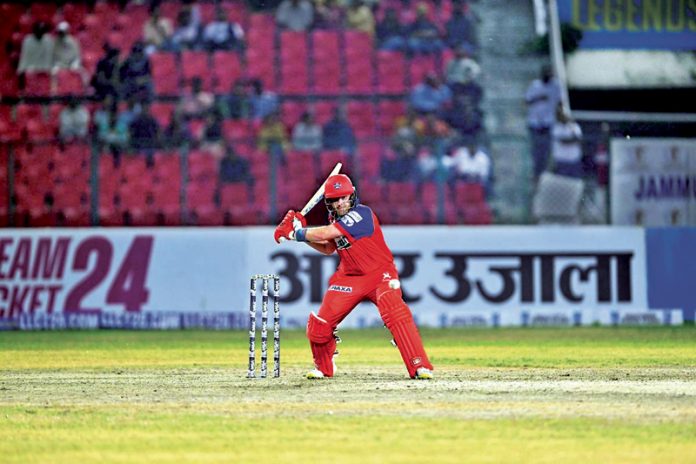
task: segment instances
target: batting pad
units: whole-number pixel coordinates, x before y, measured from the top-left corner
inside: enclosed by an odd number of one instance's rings
[[[333,332],[333,328],[323,319],[311,312],[309,318],[307,326],[307,336],[309,340],[316,368],[322,372],[326,377],[332,377],[334,372],[333,361],[332,359],[336,348],[336,341]]]
[[[432,370],[433,366],[428,359],[419,333],[409,309],[402,299],[399,292],[391,290],[384,293],[378,300],[377,306],[381,316],[385,324],[392,334],[411,378],[415,378],[416,370],[420,367],[424,367]]]

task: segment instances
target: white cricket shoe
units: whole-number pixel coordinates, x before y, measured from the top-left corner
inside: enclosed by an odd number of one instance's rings
[[[430,380],[434,378],[433,374],[431,370],[424,367],[419,367],[416,372],[415,379],[422,380]]]
[[[326,377],[325,376],[320,370],[315,368],[310,371],[306,374],[306,378],[310,380],[322,379]]]

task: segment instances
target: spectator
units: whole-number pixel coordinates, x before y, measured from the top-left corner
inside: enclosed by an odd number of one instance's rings
[[[48,25],[44,22],[37,22],[33,24],[32,33],[25,36],[22,43],[17,73],[22,74],[26,72],[46,71],[47,72],[51,70],[53,61],[54,40],[52,36],[48,34]]]
[[[252,119],[257,122],[261,121],[272,113],[277,112],[279,108],[278,96],[273,92],[269,90],[264,90],[262,81],[259,79],[254,79],[251,84],[251,93],[250,100]]]
[[[583,177],[582,150],[581,142],[582,140],[582,131],[578,123],[571,119],[569,115],[565,112],[562,105],[558,103],[556,114],[556,121],[552,128],[552,148],[551,152],[554,165],[553,171],[557,174],[570,177],[579,178]]]
[[[550,129],[555,121],[555,113],[557,105],[560,100],[560,88],[556,80],[552,75],[551,68],[546,64],[541,70],[540,77],[532,82],[526,91],[525,100],[527,104],[527,123],[530,137],[535,179],[545,170],[548,163],[551,142]]]
[[[375,32],[375,20],[371,9],[365,4],[363,0],[351,0],[350,5],[346,13],[346,28],[353,29],[364,32],[372,36]]]
[[[140,113],[142,109],[140,103],[135,99],[133,98],[126,101],[126,108],[119,112],[119,118],[129,127],[132,122]]]
[[[128,128],[123,121],[118,115],[116,102],[107,97],[104,107],[95,114],[94,118],[97,134],[97,139],[102,149],[109,150],[113,158],[114,166],[119,166],[121,157],[128,144],[128,139],[129,135]]]
[[[276,22],[279,27],[295,31],[306,31],[312,26],[314,19],[314,13],[312,4],[307,0],[283,0],[280,4],[276,12]]]
[[[238,79],[233,83],[229,94],[221,97],[218,104],[218,107],[225,118],[236,120],[249,117],[250,111],[250,104],[243,81]]]
[[[197,5],[183,5],[177,16],[176,27],[172,36],[172,44],[177,50],[188,49],[196,49],[200,47],[200,37],[201,33],[200,14]]]
[[[408,29],[408,43],[410,51],[415,54],[425,54],[437,52],[444,49],[444,44],[440,37],[440,32],[436,25],[428,19],[428,7],[426,3],[419,3],[416,10],[416,18],[410,25]]]
[[[376,35],[378,47],[385,50],[400,51],[405,49],[407,44],[406,37],[406,29],[400,22],[395,8],[386,8],[383,20],[377,23],[376,30]]]
[[[160,8],[154,5],[151,9],[150,16],[143,26],[143,39],[145,47],[145,52],[149,55],[158,50],[169,50],[173,47],[171,41],[173,34],[173,26],[171,20],[160,15]]]
[[[223,140],[223,116],[219,111],[213,110],[206,114],[206,121],[203,133],[203,144],[209,146],[220,145]]]
[[[336,30],[342,26],[344,13],[342,8],[338,4],[336,0],[314,0],[314,28]]]
[[[231,145],[227,144],[225,148],[224,154],[219,163],[219,181],[222,183],[232,183],[243,182],[251,186],[253,182],[250,171],[249,161],[243,158],[239,157]]]
[[[261,126],[258,137],[258,149],[263,152],[270,152],[272,147],[278,148],[284,151],[289,147],[289,143],[286,129],[280,120],[279,115],[275,112],[265,117]]]
[[[453,105],[445,112],[445,120],[451,127],[459,132],[463,136],[477,136],[481,130],[483,125],[483,115],[480,109],[476,103],[473,97],[463,94],[453,96]]]
[[[395,138],[386,152],[380,167],[382,178],[387,181],[402,182],[413,180],[415,176],[416,162],[416,152],[415,147],[403,139]]]
[[[57,36],[54,42],[52,65],[53,71],[60,69],[68,69],[79,70],[81,67],[81,53],[80,46],[76,39],[69,33],[70,26],[66,21],[62,21],[56,26]]]
[[[206,113],[213,108],[214,102],[214,95],[202,89],[202,79],[199,77],[194,77],[191,81],[191,86],[190,91],[186,93],[181,97],[180,106],[184,116],[188,118],[196,118],[205,117]]]
[[[203,34],[203,44],[208,51],[223,50],[242,50],[244,42],[244,32],[241,26],[234,22],[229,21],[225,13],[224,9],[219,6],[216,9],[216,18],[204,27]]]
[[[146,156],[147,167],[152,167],[154,164],[154,152],[159,147],[160,133],[160,126],[156,119],[151,115],[148,103],[143,103],[140,112],[132,121],[129,127],[129,131],[131,146],[138,153]]]
[[[467,93],[474,95],[480,94],[480,89],[478,85],[477,80],[481,72],[479,64],[471,57],[470,50],[465,46],[461,46],[456,49],[455,56],[447,63],[446,70],[446,80],[454,94]]]
[[[452,168],[451,182],[453,183],[459,180],[471,183],[480,183],[487,188],[490,177],[491,163],[490,157],[482,150],[477,145],[475,139],[471,138],[466,140],[463,145],[456,149],[450,158],[446,159],[447,164]]]
[[[416,139],[422,147],[423,144],[429,144],[437,138],[446,138],[451,135],[451,129],[446,122],[440,119],[433,113],[429,113],[415,120],[413,126],[416,135]]]
[[[299,122],[294,126],[292,133],[292,144],[294,149],[300,151],[319,151],[322,147],[322,128],[315,122],[311,112],[304,112],[301,117]]]
[[[449,48],[456,49],[462,46],[474,46],[478,43],[475,30],[476,20],[473,15],[469,12],[469,7],[468,2],[461,2],[458,4],[453,4],[453,10],[450,18],[445,25],[445,37],[446,43]]]
[[[109,96],[116,98],[119,93],[119,64],[118,60],[119,54],[119,50],[111,47],[107,42],[103,45],[104,55],[98,62],[94,73],[91,80],[91,85],[94,89],[96,99],[103,100]]]
[[[165,148],[177,149],[188,144],[193,137],[181,112],[177,110],[173,112],[173,113],[170,121],[164,132],[165,135],[163,144]]]
[[[120,67],[119,72],[121,88],[121,96],[125,99],[135,98],[141,101],[149,101],[152,95],[152,80],[149,60],[144,51],[143,43],[138,41],[132,47],[129,55]]]
[[[434,73],[429,73],[422,82],[415,86],[411,92],[410,97],[410,103],[413,109],[422,114],[443,112],[450,103],[452,96],[450,89],[445,85],[441,83],[439,78]]]
[[[419,151],[416,158],[415,175],[415,180],[419,186],[423,183],[435,181],[437,180],[438,166],[438,162],[435,155],[430,147],[423,146]]]
[[[323,148],[327,150],[341,150],[351,155],[355,152],[356,142],[354,133],[351,127],[348,123],[345,116],[345,111],[339,107],[334,110],[333,118],[324,125],[322,132]]]
[[[68,102],[67,106],[63,108],[59,114],[59,136],[62,142],[67,143],[80,139],[85,139],[88,133],[90,116],[88,111],[85,106],[80,103],[77,99],[71,98]]]

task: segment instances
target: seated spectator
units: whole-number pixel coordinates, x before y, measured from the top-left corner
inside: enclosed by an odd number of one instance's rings
[[[196,118],[205,117],[206,113],[213,108],[214,102],[214,95],[202,89],[202,81],[200,77],[194,77],[191,81],[191,86],[190,90],[182,95],[180,102],[180,108],[184,116],[188,118]]]
[[[339,107],[334,110],[333,118],[326,123],[322,130],[322,142],[324,150],[341,150],[351,155],[355,152],[356,145],[356,141],[354,133],[351,127],[348,123],[345,116],[345,111]]]
[[[69,33],[69,24],[65,21],[61,21],[56,28],[57,34],[54,43],[52,62],[52,68],[54,72],[60,69],[68,69],[79,70],[81,67],[81,53],[80,46],[76,39]]]
[[[119,112],[119,117],[129,128],[131,123],[140,113],[142,108],[140,103],[135,98],[131,98],[126,101],[126,108]]]
[[[168,125],[164,131],[164,136],[163,145],[165,148],[178,149],[189,144],[193,137],[192,134],[184,117],[180,110],[175,110]]]
[[[175,49],[180,50],[190,50],[200,48],[200,39],[201,33],[200,14],[197,5],[186,5],[182,7],[177,16],[176,27],[172,36],[172,43]]]
[[[314,0],[314,22],[313,27],[317,29],[323,29],[338,30],[343,24],[343,20],[344,12],[337,2],[337,0]]]
[[[260,128],[257,141],[257,146],[260,151],[265,152],[270,152],[272,147],[284,151],[288,150],[289,144],[286,127],[282,123],[276,111],[266,116],[263,121]]]
[[[449,48],[456,49],[463,45],[468,46],[474,46],[478,43],[475,29],[476,19],[470,12],[468,2],[461,2],[457,4],[453,2],[453,10],[450,18],[445,25],[445,37],[446,43]]]
[[[276,11],[276,22],[279,27],[290,30],[297,31],[306,31],[312,26],[314,19],[314,13],[312,4],[307,0],[283,0]]]
[[[579,178],[583,177],[582,150],[582,131],[578,123],[571,119],[569,115],[564,111],[562,104],[558,104],[556,114],[556,122],[553,124],[551,132],[552,142],[551,152],[553,164],[553,171],[557,174],[570,177]]]
[[[222,144],[223,140],[223,116],[219,111],[213,110],[207,113],[205,125],[203,132],[203,146],[208,147]]]
[[[104,55],[98,62],[94,73],[91,80],[91,86],[94,88],[95,96],[98,100],[102,100],[109,96],[116,98],[119,94],[119,50],[111,47],[107,42],[103,45]]]
[[[451,167],[452,171],[450,181],[452,184],[459,180],[472,183],[480,183],[487,188],[490,177],[491,163],[490,157],[481,149],[477,145],[475,139],[466,139],[462,145],[454,151],[451,157],[445,159],[447,165]]]
[[[59,136],[62,142],[67,143],[77,140],[85,139],[88,133],[90,116],[88,111],[85,106],[80,103],[77,99],[71,98],[68,102],[67,106],[63,108],[59,114]]]
[[[416,158],[415,175],[415,180],[419,185],[426,182],[432,182],[437,180],[438,168],[438,162],[434,153],[428,146],[423,146],[419,151]]]
[[[452,95],[451,90],[445,85],[441,83],[439,78],[434,73],[429,73],[422,82],[415,86],[411,92],[410,97],[410,103],[412,108],[421,114],[432,113],[439,113],[444,111],[451,101]]]
[[[253,183],[253,179],[250,172],[249,160],[239,157],[231,145],[226,144],[224,154],[219,163],[219,181],[222,183],[233,183],[242,182],[247,183],[250,187]]]
[[[160,126],[156,119],[151,115],[148,103],[143,103],[140,112],[131,122],[129,128],[129,132],[131,147],[140,154],[146,156],[147,166],[151,168],[154,164],[154,152],[159,147],[160,133]]]
[[[371,9],[367,6],[363,0],[351,0],[350,5],[346,13],[346,27],[349,29],[353,29],[364,32],[372,36],[375,31],[375,20]]]
[[[312,152],[321,150],[322,146],[322,128],[315,122],[311,112],[304,112],[292,131],[292,145],[295,150],[302,151]]]
[[[173,26],[171,20],[160,15],[160,8],[157,6],[153,6],[150,12],[150,16],[143,26],[143,40],[145,47],[145,52],[149,55],[158,50],[171,50],[172,46],[171,40],[173,35]]]
[[[481,73],[481,69],[478,63],[471,57],[470,50],[465,46],[461,46],[456,49],[455,56],[446,64],[446,79],[447,83],[455,94],[464,93],[469,93],[473,95],[480,95],[480,88],[478,85],[477,80]]]
[[[107,98],[105,107],[95,113],[94,119],[96,130],[96,137],[101,149],[109,151],[113,157],[114,166],[119,166],[121,157],[128,145],[129,139],[129,129],[122,120],[118,117],[117,104]]]
[[[405,49],[407,44],[406,37],[406,29],[400,22],[395,8],[386,8],[385,15],[381,22],[377,22],[376,31],[377,44],[380,49],[396,51],[400,51]]]
[[[241,26],[234,22],[229,21],[223,7],[217,6],[215,19],[206,25],[203,31],[203,44],[207,51],[226,50],[242,50],[244,42],[244,32]]]
[[[448,124],[433,113],[429,113],[415,120],[413,126],[416,135],[416,139],[419,143],[421,145],[432,142],[434,138],[448,138],[451,134],[451,129]]]
[[[22,42],[19,61],[17,69],[18,74],[29,72],[43,71],[48,72],[51,70],[53,62],[54,38],[48,33],[49,29],[48,25],[44,22],[35,22],[32,28],[32,33],[25,36]]]
[[[460,94],[454,96],[452,105],[446,111],[444,117],[445,121],[454,129],[458,131],[463,136],[477,136],[483,127],[483,114],[473,98],[467,95]]]
[[[412,23],[408,26],[408,45],[411,52],[415,54],[425,54],[437,52],[444,49],[444,44],[440,37],[440,32],[436,25],[428,19],[428,7],[426,3],[421,3],[417,6],[416,17]]]
[[[243,81],[238,79],[233,83],[229,94],[221,96],[218,101],[218,107],[224,118],[236,120],[248,118],[250,111],[250,103]]]
[[[263,82],[259,79],[254,79],[251,84],[251,93],[250,97],[251,113],[252,119],[257,122],[259,122],[272,113],[277,112],[279,108],[279,103],[277,94],[269,90],[263,90]]]
[[[385,154],[380,166],[381,176],[384,180],[388,181],[401,182],[413,180],[415,176],[416,160],[416,151],[415,147],[409,143],[399,139],[394,139]]]
[[[127,99],[135,98],[141,101],[149,101],[152,95],[152,79],[149,59],[144,52],[144,47],[142,42],[137,42],[133,45],[129,55],[120,67],[119,72],[122,98]]]

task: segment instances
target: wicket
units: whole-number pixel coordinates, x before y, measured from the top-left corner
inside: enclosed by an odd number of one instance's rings
[[[273,303],[273,342],[274,366],[273,377],[280,377],[280,319],[279,292],[280,280],[279,276],[272,274],[256,274],[251,277],[250,286],[249,331],[249,366],[247,378],[256,378],[256,357],[255,353],[256,333],[257,295],[257,281],[261,279],[262,283],[261,293],[262,297],[261,310],[261,361],[260,378],[267,378],[267,336],[268,314],[269,280],[273,281],[272,295]]]

